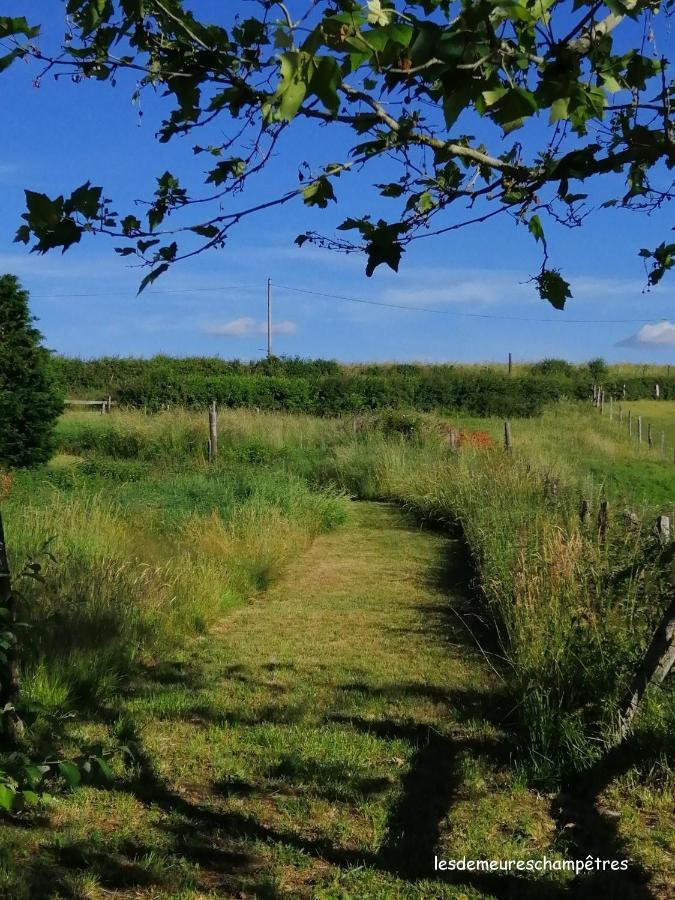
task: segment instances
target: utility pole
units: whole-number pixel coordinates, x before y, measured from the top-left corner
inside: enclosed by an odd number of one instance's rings
[[[271,278],[268,278],[267,285],[267,354],[269,360],[272,356],[272,283]]]

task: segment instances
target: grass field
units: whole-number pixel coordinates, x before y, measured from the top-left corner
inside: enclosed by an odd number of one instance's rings
[[[452,425],[493,437],[450,450],[447,420],[405,413],[330,420],[242,411],[221,413],[219,463],[205,462],[205,417],[192,413],[67,415],[59,425],[59,453],[44,470],[19,474],[4,508],[15,570],[49,541],[44,583],[21,584],[23,611],[33,627],[24,657],[25,696],[38,709],[31,733],[34,751],[74,755],[91,746],[128,747],[132,755],[113,752],[114,782],[86,784],[48,806],[0,826],[0,896],[15,897],[395,897],[590,896],[620,888],[630,897],[666,897],[673,873],[672,752],[675,712],[672,685],[652,694],[620,766],[581,797],[571,797],[564,786],[593,767],[613,728],[622,691],[665,603],[654,517],[673,508],[675,467],[590,408],[559,405],[539,419],[513,421],[514,457],[501,451],[502,421],[466,419]],[[632,869],[624,882],[551,874],[438,877],[431,868],[434,854],[499,859],[630,856]],[[640,404],[644,414],[672,434],[670,404]],[[607,542],[599,541],[593,522],[602,496],[611,502]],[[591,523],[582,526],[577,512],[582,498],[591,503]]]

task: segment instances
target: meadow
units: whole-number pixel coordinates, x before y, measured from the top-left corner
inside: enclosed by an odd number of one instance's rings
[[[569,806],[568,786],[594,768],[613,739],[623,693],[666,603],[668,574],[654,522],[675,504],[674,426],[670,402],[625,404],[666,433],[669,453],[635,443],[625,428],[586,404],[558,403],[538,416],[512,420],[513,455],[503,453],[503,420],[396,410],[333,418],[225,409],[219,415],[219,457],[212,465],[206,459],[207,418],[200,412],[65,414],[58,426],[58,452],[43,469],[19,472],[3,505],[15,573],[31,559],[42,562],[41,580],[20,579],[21,614],[30,626],[21,661],[34,751],[76,755],[94,744],[110,754],[113,781],[90,778],[75,791],[0,827],[0,883],[5,897],[206,897],[227,895],[353,897],[555,896],[570,889],[596,896],[601,882],[556,878],[433,880],[432,853],[494,858],[601,854],[631,856],[633,896],[667,896],[672,870],[675,697],[669,683],[649,696],[620,767],[599,789]],[[603,539],[596,526],[600,500],[609,502],[609,527]],[[591,511],[585,522],[578,513],[583,499]]]

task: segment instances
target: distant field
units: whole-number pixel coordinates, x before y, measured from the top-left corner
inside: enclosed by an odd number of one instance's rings
[[[655,435],[659,434],[660,441],[660,432],[664,430],[666,437],[666,443],[671,449],[675,447],[675,402],[661,401],[644,401],[629,402],[624,404],[625,411],[631,410],[634,417],[641,415],[646,426],[649,422],[653,423]],[[670,456],[671,462],[673,458],[671,451]]]
[[[511,424],[515,452],[524,456],[559,480],[561,484],[573,482],[579,485],[578,490],[593,496],[603,489],[615,503],[667,509],[675,507],[675,465],[672,460],[675,449],[675,401],[641,401],[624,404],[624,425],[619,424],[618,404],[614,405],[613,422],[609,421],[608,407],[602,416],[589,404],[561,403],[551,407],[540,417],[513,420]],[[500,446],[503,439],[504,420],[500,418],[481,418],[461,416],[448,416],[451,421],[468,428],[486,430]],[[627,422],[628,408],[635,417],[643,415],[644,433],[642,447],[637,443],[637,426],[634,424],[632,440],[628,437]],[[647,444],[647,424],[653,423],[654,447],[650,450]],[[665,457],[660,452],[661,430],[665,432]]]

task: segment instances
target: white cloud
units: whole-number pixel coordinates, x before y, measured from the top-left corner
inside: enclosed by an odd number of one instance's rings
[[[250,317],[241,317],[236,319],[220,323],[213,323],[202,328],[204,333],[216,336],[227,336],[240,338],[267,334],[267,323],[263,321],[257,321]],[[273,323],[273,334],[294,334],[298,331],[296,323],[288,320]]]
[[[526,301],[534,292],[532,285],[526,284],[524,276],[508,270],[497,270],[447,269],[440,267],[416,267],[402,273],[395,279],[394,286],[385,288],[377,298],[388,303],[417,306],[440,306],[458,303],[490,304],[517,299]]]
[[[637,347],[642,346],[665,347],[670,347],[675,346],[675,324],[667,320],[654,324],[647,324],[643,326],[633,335],[619,342],[616,346],[632,346]]]

